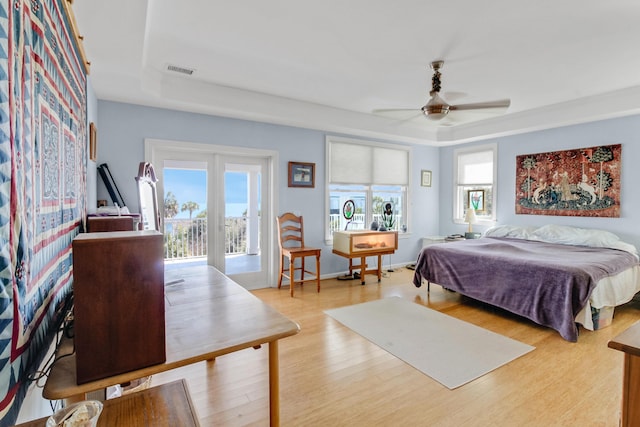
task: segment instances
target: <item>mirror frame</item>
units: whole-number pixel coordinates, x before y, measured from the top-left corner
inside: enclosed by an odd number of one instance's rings
[[[161,220],[158,206],[156,186],[157,178],[152,164],[147,162],[140,162],[139,167],[138,174],[135,178],[137,182],[139,204],[142,226],[142,230],[152,230],[161,231]],[[147,206],[149,198],[147,195],[150,191],[151,206]]]

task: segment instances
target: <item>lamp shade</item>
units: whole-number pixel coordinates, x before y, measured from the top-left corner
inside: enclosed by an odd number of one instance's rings
[[[475,224],[477,220],[476,216],[475,209],[471,208],[468,208],[466,212],[464,221],[467,223],[471,224]]]

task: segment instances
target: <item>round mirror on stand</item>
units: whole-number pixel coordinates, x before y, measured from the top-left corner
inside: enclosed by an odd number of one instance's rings
[[[342,212],[343,216],[347,221],[346,225],[345,226],[345,232],[352,221],[353,217],[355,213],[355,205],[354,201],[350,199],[345,202],[343,206]]]

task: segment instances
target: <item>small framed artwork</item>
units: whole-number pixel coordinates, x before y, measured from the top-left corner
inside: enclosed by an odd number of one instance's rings
[[[427,187],[431,187],[432,181],[432,172],[429,170],[422,170],[421,173],[421,186]]]
[[[472,208],[477,212],[485,212],[485,190],[467,190],[468,198],[468,206]]]
[[[89,128],[90,132],[89,155],[89,159],[93,161],[97,161],[97,131],[95,123],[91,122]]]
[[[288,187],[301,187],[314,188],[315,184],[315,163],[289,162],[288,165]]]

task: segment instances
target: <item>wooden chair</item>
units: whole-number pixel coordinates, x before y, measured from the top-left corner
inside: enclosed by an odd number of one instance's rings
[[[299,283],[302,285],[306,282],[313,281],[317,281],[317,291],[320,292],[320,258],[321,248],[316,248],[306,247],[304,243],[304,235],[303,220],[302,216],[297,216],[292,213],[285,213],[277,218],[278,231],[279,235],[280,261],[278,288],[281,288],[283,276],[288,278],[290,283],[290,293],[292,298],[294,294],[294,284]],[[316,269],[315,273],[305,269],[305,258],[312,256],[316,257]],[[284,258],[288,258],[289,261],[288,272],[285,268]],[[298,281],[294,279],[295,271],[300,271],[300,277]],[[300,265],[296,267],[296,259],[300,258]],[[313,275],[313,277],[305,278],[305,273]]]

